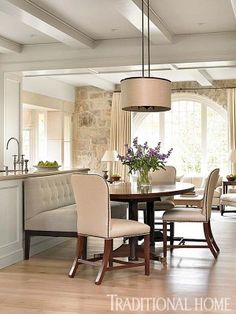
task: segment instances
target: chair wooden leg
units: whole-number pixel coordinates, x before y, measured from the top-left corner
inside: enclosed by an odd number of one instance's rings
[[[109,267],[113,267],[113,239],[111,239],[111,248],[109,260]]]
[[[210,220],[208,223],[209,234],[212,241],[212,243],[215,249],[219,254],[220,250],[215,240],[212,232]]]
[[[172,247],[174,244],[174,222],[170,222],[170,250],[171,254],[173,251],[173,247]]]
[[[209,248],[215,259],[216,259],[218,255],[217,252],[216,252],[211,240],[210,235],[210,233],[208,223],[203,223],[203,227],[206,240]]]
[[[82,255],[82,259],[87,259],[87,237],[85,237],[84,242],[83,251]]]
[[[220,205],[220,211],[222,217],[223,215],[225,210],[224,209],[224,205]]]
[[[145,267],[145,275],[149,276],[150,274],[150,235],[145,235],[144,238],[144,251]]]
[[[96,279],[95,282],[96,285],[100,285],[103,279],[105,273],[107,269],[108,262],[111,254],[112,245],[112,241],[110,238],[109,240],[105,240],[104,250],[103,261],[102,259],[102,264],[99,271]]]
[[[163,256],[165,260],[167,256],[167,222],[165,221],[163,221]]]
[[[147,210],[145,209],[144,208],[143,213],[144,223],[147,224]]]
[[[74,277],[77,270],[79,264],[78,259],[81,258],[84,252],[84,249],[86,241],[86,237],[82,236],[78,236],[77,241],[77,243],[76,256],[74,260],[68,276],[71,278],[73,278]]]
[[[30,255],[30,241],[31,237],[30,235],[30,231],[25,231],[25,237],[24,242],[25,240],[24,252],[24,256],[25,260],[28,260]]]

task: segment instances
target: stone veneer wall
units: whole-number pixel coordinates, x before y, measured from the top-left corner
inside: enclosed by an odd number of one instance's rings
[[[232,87],[236,88],[236,80],[226,80],[224,81],[220,80],[218,81],[214,81],[212,86],[207,87],[203,87],[196,82],[178,82],[172,83],[172,93],[184,92],[185,93],[192,93],[207,97],[214,101],[220,105],[227,110],[227,88]]]
[[[105,151],[109,148],[110,138],[110,128],[112,96],[112,92],[107,92],[94,87],[79,87],[76,91],[75,111],[73,115],[73,166],[88,167],[93,171],[101,171],[102,169],[106,169],[106,165],[101,164],[101,159]]]
[[[76,92],[75,112],[73,116],[73,162],[74,166],[87,167],[94,171],[100,171],[106,168],[100,161],[105,150],[109,148],[110,136],[110,123],[111,113],[112,93],[104,91],[100,89],[92,87],[79,87]],[[227,80],[225,81],[214,81],[212,87],[206,88],[201,86],[195,82],[182,82],[172,83],[172,88],[174,93],[183,92],[195,93],[209,98],[216,102],[227,110],[227,87],[236,87],[236,80]],[[120,89],[118,85],[116,89]]]

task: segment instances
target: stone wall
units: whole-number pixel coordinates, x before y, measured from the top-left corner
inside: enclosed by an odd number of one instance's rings
[[[76,91],[75,111],[73,115],[73,162],[74,166],[84,167],[88,167],[93,171],[100,171],[106,168],[106,165],[102,165],[101,159],[105,151],[109,148],[110,138],[110,119],[111,115],[112,93],[93,87],[79,87]]]
[[[187,93],[192,93],[207,97],[212,100],[214,101],[227,110],[227,87],[236,87],[236,80],[226,80],[224,81],[220,80],[218,81],[213,81],[213,85],[208,87],[204,87],[200,85],[196,82],[180,82],[172,83],[172,93],[176,93],[180,92]]]

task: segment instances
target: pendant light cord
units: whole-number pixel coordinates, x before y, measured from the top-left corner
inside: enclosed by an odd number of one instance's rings
[[[150,77],[150,2],[151,1],[147,0],[147,44],[148,42],[147,50],[148,76],[146,77]],[[145,77],[145,42],[144,25],[144,0],[142,0],[142,77]]]
[[[143,74],[145,74],[144,71],[144,0],[142,0],[142,77],[146,76]]]
[[[150,77],[150,15],[149,17],[150,9],[150,4],[149,2],[151,1],[147,0],[147,7],[148,11],[147,16],[148,22],[147,20],[148,32],[148,77]]]

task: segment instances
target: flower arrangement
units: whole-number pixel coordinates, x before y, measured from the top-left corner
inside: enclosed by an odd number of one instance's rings
[[[136,136],[133,141],[133,147],[128,147],[128,144],[125,145],[127,150],[126,154],[124,156],[118,155],[118,159],[125,165],[129,166],[129,173],[139,171],[140,181],[140,185],[150,185],[148,174],[149,171],[155,171],[161,169],[165,169],[165,164],[171,153],[173,149],[172,148],[166,153],[160,153],[161,146],[161,142],[158,142],[157,146],[153,148],[149,147],[147,141],[142,145],[138,143],[138,139]]]

